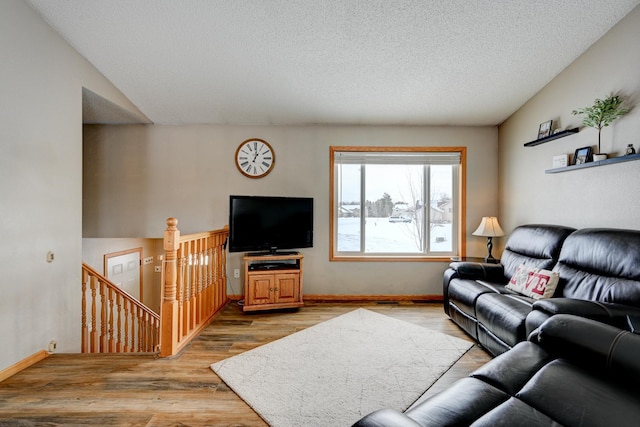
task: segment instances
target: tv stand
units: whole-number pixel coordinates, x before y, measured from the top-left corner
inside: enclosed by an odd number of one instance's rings
[[[249,253],[244,256],[245,270],[243,311],[250,311],[303,307],[302,289],[303,255],[297,252],[273,253]]]
[[[287,256],[292,255],[297,255],[300,253],[296,251],[265,251],[263,252],[256,252],[248,253],[247,256],[253,257],[272,256],[279,256],[283,255]]]

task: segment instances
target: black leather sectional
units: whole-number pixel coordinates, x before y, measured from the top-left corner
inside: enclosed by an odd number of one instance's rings
[[[638,425],[640,418],[640,396],[638,389],[640,378],[640,335],[585,318],[569,315],[557,315],[544,322],[528,341],[522,342],[509,351],[502,354],[442,392],[415,405],[404,413],[390,409],[381,409],[366,416],[353,425],[358,427],[411,426],[570,426],[591,427],[612,426],[621,427]]]
[[[356,423],[355,427],[410,426],[640,426],[640,293],[640,231],[596,228],[578,230],[556,225],[526,225],[517,228],[510,234],[500,264],[453,262],[443,276],[444,309],[453,321],[496,357],[487,364],[442,392],[416,404],[403,413],[392,409],[382,409],[366,416]],[[510,290],[506,285],[521,270],[533,268],[552,270],[560,276],[557,287],[551,298],[535,299]]]
[[[499,264],[453,262],[445,273],[443,283],[444,309],[451,319],[493,355],[501,354],[523,341],[551,315],[562,313],[579,315],[622,328],[627,326],[627,315],[640,316],[640,231],[615,229],[595,228],[576,230],[558,225],[524,225],[513,230],[508,239]],[[552,298],[537,300],[509,290],[506,286],[520,265],[555,271],[559,274],[559,283]]]

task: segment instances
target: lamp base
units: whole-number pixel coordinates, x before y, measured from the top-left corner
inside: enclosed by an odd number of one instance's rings
[[[495,264],[499,263],[499,260],[495,259],[492,255],[492,248],[493,246],[492,241],[492,237],[488,237],[487,250],[488,248],[488,255],[484,258],[484,262],[487,263],[491,263]]]

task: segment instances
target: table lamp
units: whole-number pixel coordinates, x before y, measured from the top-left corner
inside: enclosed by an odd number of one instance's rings
[[[483,259],[487,263],[495,263],[499,262],[492,256],[492,238],[495,237],[504,236],[505,234],[500,226],[496,217],[483,217],[479,226],[472,234],[476,236],[483,236],[488,238],[487,248],[488,250],[488,255]]]

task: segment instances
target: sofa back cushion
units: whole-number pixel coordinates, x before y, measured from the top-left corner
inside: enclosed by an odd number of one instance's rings
[[[560,274],[560,280],[559,291],[563,297],[596,301],[616,303],[640,307],[640,231],[616,229],[592,228],[579,230],[572,234],[566,239],[562,248],[558,262],[554,270]]]
[[[554,267],[557,261],[564,241],[575,229],[569,227],[554,225],[550,225],[530,224],[517,227],[510,234],[507,240],[501,259],[501,263],[504,267],[504,274],[507,281],[514,275],[520,265],[536,268],[550,270]]]

